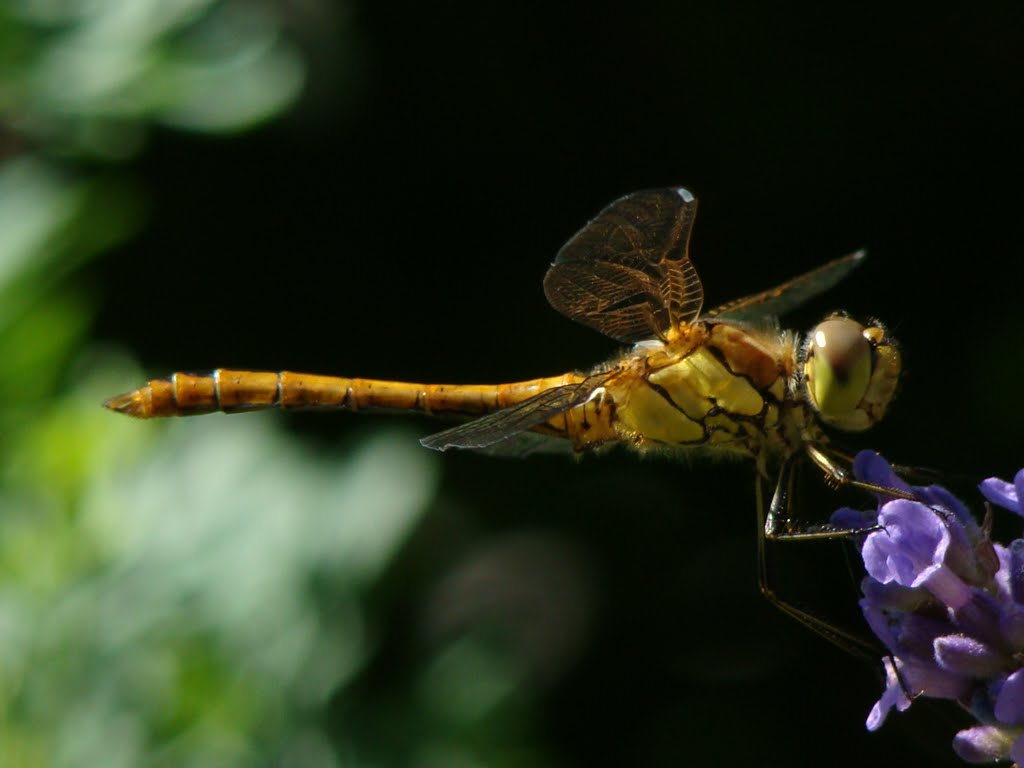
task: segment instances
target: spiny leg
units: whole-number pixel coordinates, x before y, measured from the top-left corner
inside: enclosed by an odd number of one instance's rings
[[[877,530],[877,526],[852,529],[839,527],[828,523],[819,523],[811,525],[802,525],[791,515],[794,478],[797,463],[802,457],[796,454],[787,458],[781,465],[774,493],[766,514],[763,510],[764,494],[761,490],[759,504],[762,504],[763,527],[761,534],[765,539],[773,541],[788,541],[840,539]],[[767,479],[766,471],[759,463],[758,476],[758,489]],[[857,483],[857,487],[865,487],[869,490],[877,488],[851,479],[849,483]]]
[[[791,516],[792,476],[799,455],[794,455],[785,460],[781,468],[775,492],[764,522],[764,535],[767,540],[783,541],[842,539],[879,530],[877,525],[855,528],[845,528],[826,523],[802,525]],[[876,485],[858,480],[830,454],[818,444],[810,443],[805,448],[806,454],[825,474],[826,483],[834,488],[849,487],[894,498],[913,499],[914,495],[904,490]],[[759,463],[759,475],[766,478],[766,473]],[[850,457],[835,453],[846,461]]]
[[[841,628],[781,598],[769,584],[765,541],[824,540],[844,539],[851,535],[869,533],[881,528],[876,526],[859,529],[839,529],[829,525],[817,526],[813,529],[794,530],[794,522],[789,513],[796,466],[799,456],[791,456],[781,467],[770,507],[765,510],[765,486],[767,475],[764,463],[759,458],[756,486],[756,495],[758,530],[757,548],[759,589],[768,601],[784,613],[842,650],[871,664],[874,669],[879,655],[879,646],[865,638]],[[911,700],[920,694],[911,690],[897,666],[895,657],[889,652],[882,656],[891,664],[905,695]],[[908,495],[898,490],[852,481],[851,485],[871,491],[886,493],[904,498]],[[853,458],[838,454],[852,463]]]
[[[846,652],[874,663],[878,657],[877,647],[869,641],[832,624],[780,597],[771,585],[768,576],[767,554],[765,542],[771,540],[820,539],[837,538],[843,534],[839,531],[818,535],[813,532],[801,532],[807,535],[767,534],[772,520],[788,519],[784,510],[774,509],[780,504],[787,503],[792,484],[793,457],[783,464],[770,509],[766,511],[765,498],[765,484],[767,480],[760,465],[756,481],[757,529],[757,562],[759,591],[769,602],[785,614]]]
[[[815,444],[807,444],[806,449],[808,455],[826,474],[826,482],[837,488],[844,486],[852,487],[892,498],[921,501],[919,497],[914,495],[911,491],[859,481],[849,476],[849,472],[836,463],[835,456],[852,464],[852,459],[847,455],[831,449],[825,450],[822,446]],[[777,534],[773,538],[841,538],[851,535],[869,533],[882,529],[880,525],[849,529],[838,528],[829,524],[824,524],[807,531],[799,532],[795,535],[785,534],[781,536]],[[918,468],[895,465],[890,466],[902,480],[903,475],[922,471]],[[951,512],[938,506],[930,505],[932,512],[943,518],[951,516]],[[932,473],[932,469],[923,471]]]
[[[837,457],[852,466],[855,458],[848,454],[831,448],[827,451],[817,444],[808,444],[806,448],[808,456],[826,473],[826,481],[830,480],[838,487],[845,485],[892,497],[914,500],[913,494],[898,489],[862,482],[850,477],[848,472],[837,464],[833,456]],[[891,667],[905,696],[912,701],[923,692],[912,690],[896,663],[896,658],[890,651],[882,657]],[[938,474],[934,470],[900,465],[890,465],[900,478],[918,474],[922,478],[921,482],[934,481]],[[882,526],[876,525],[869,528],[838,530],[832,535],[818,538],[840,538],[847,534],[868,533],[877,530],[881,530]],[[870,647],[865,640],[858,640],[858,647],[862,649]],[[936,514],[945,515],[949,513],[936,507],[931,507]],[[856,637],[841,633],[857,641]]]
[[[835,487],[851,487],[896,498],[911,500],[915,498],[912,493],[900,489],[880,486],[858,480],[852,476],[849,470],[839,465],[835,458],[821,446],[815,443],[808,443],[805,447],[806,455],[826,474],[826,482],[830,482]],[[832,451],[833,454],[852,464],[852,460],[848,456]]]

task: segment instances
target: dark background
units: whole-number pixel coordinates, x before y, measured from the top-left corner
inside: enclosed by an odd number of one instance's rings
[[[683,2],[630,7],[364,2],[349,8],[296,4],[291,32],[311,57],[310,81],[303,102],[288,118],[247,137],[213,141],[159,133],[140,167],[151,220],[137,239],[85,273],[106,297],[96,333],[132,348],[152,374],[230,366],[430,381],[481,382],[515,380],[589,367],[616,352],[616,344],[550,310],[540,289],[544,272],[560,245],[611,199],[636,189],[685,183],[702,201],[691,250],[711,305],[764,288],[862,246],[871,251],[867,264],[836,289],[786,321],[803,330],[832,308],[883,318],[903,344],[907,374],[887,422],[849,445],[874,448],[894,460],[972,476],[1010,475],[1023,464],[1019,252],[1022,207],[1021,10],[1015,3],[800,7]],[[365,698],[397,696],[422,650],[412,638],[428,587],[482,543],[520,535],[557,542],[586,586],[589,619],[573,652],[527,681],[538,713],[530,732],[557,765],[800,764],[952,764],[949,742],[960,723],[955,707],[922,702],[869,735],[862,724],[881,687],[876,666],[844,653],[775,612],[756,592],[752,471],[746,464],[676,464],[619,453],[578,463],[542,457],[521,461],[446,454],[441,497],[378,597],[383,648],[362,682]],[[838,544],[798,545],[773,549],[773,569],[793,599],[858,632],[855,570]],[[325,445],[336,445],[385,424],[381,417],[289,416],[290,427]],[[802,515],[821,520],[839,503],[807,472]],[[529,624],[531,611],[521,608],[502,621]],[[331,710],[340,718],[352,715],[347,701]],[[957,488],[978,508],[969,482]]]

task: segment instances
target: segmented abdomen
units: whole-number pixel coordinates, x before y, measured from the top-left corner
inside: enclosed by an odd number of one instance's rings
[[[415,411],[429,414],[482,415],[526,399],[548,388],[579,381],[582,377],[572,374],[499,385],[459,385],[431,384],[337,377],[289,372],[261,372],[218,369],[206,375],[176,373],[166,378],[152,380],[139,389],[110,399],[104,404],[110,409],[140,418],[185,416],[221,411],[229,413],[280,407],[286,409],[378,410]]]

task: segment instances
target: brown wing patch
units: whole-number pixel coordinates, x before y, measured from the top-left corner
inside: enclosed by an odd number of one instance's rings
[[[559,252],[544,281],[545,293],[552,306],[565,315],[619,341],[630,342],[665,334],[672,327],[692,321],[699,314],[703,301],[703,288],[688,255],[688,245],[697,206],[696,198],[685,188],[669,188],[633,193],[613,202],[577,233]]]

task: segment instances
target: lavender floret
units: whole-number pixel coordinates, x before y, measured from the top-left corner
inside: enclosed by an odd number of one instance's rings
[[[963,503],[941,486],[911,486],[899,477],[880,455],[865,450],[856,456],[852,470],[858,480],[912,496],[908,499],[879,492],[877,509],[865,512],[844,508],[832,515],[833,525],[860,529],[877,524],[879,529],[861,537],[860,549],[868,575],[863,581],[861,606],[870,627],[891,654],[883,659],[887,686],[866,720],[869,731],[880,727],[891,710],[904,711],[917,696],[955,700],[978,720],[978,725],[957,733],[952,748],[966,761],[976,763],[1010,759],[1024,766],[1024,538],[1005,546],[990,541],[988,521],[980,525]],[[984,481],[979,488],[988,501],[1024,517],[1024,470],[1020,470],[1011,484],[994,477]]]
[[[983,495],[992,503],[1014,512],[1019,515],[1023,515],[1021,500],[1024,496],[1024,468],[1016,474],[1013,484],[997,478],[990,478],[983,481],[979,486]]]

